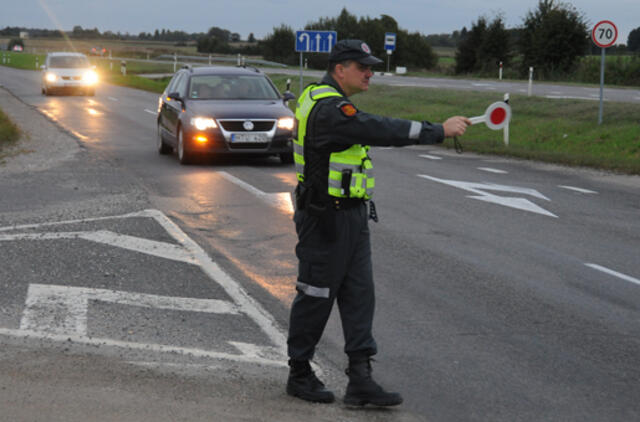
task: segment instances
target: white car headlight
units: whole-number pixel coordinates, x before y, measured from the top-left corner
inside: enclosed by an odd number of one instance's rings
[[[85,72],[82,77],[83,81],[88,84],[92,85],[97,83],[98,81],[98,76],[96,72],[91,70],[86,72]]]
[[[194,126],[199,130],[205,130],[209,128],[215,128],[218,126],[213,118],[197,117],[196,117],[191,119],[191,125]]]
[[[290,117],[286,117],[288,118],[280,118],[277,125],[279,129],[293,130],[295,123],[294,119]]]
[[[46,73],[45,76],[46,81],[49,82],[55,82],[57,78],[57,76],[53,73]]]

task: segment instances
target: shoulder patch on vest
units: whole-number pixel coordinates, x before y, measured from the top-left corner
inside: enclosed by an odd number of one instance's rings
[[[354,105],[348,102],[341,102],[338,106],[338,107],[344,116],[348,117],[352,117],[356,114],[358,110],[356,109]]]

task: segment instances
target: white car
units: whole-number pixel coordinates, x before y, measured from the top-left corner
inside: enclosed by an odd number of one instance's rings
[[[71,91],[81,91],[88,95],[95,96],[95,87],[98,81],[98,77],[94,66],[92,66],[86,56],[80,53],[58,52],[48,53],[46,59],[45,64],[41,66],[42,72],[42,81],[41,90],[43,95],[50,95],[54,92]]]

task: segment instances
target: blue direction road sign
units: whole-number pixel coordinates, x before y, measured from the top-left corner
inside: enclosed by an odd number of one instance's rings
[[[312,52],[329,53],[337,41],[337,31],[310,31],[302,30],[300,31],[296,31],[296,41],[295,52]]]
[[[396,33],[385,33],[385,44],[384,46],[385,50],[391,50],[391,51],[395,50],[396,46]]]

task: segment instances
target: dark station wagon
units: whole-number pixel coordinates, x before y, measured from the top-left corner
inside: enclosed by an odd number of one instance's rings
[[[157,146],[159,154],[169,154],[175,149],[181,164],[190,164],[196,156],[231,154],[235,153],[279,156],[282,163],[293,163],[293,148],[292,141],[295,124],[294,113],[286,106],[287,101],[296,98],[290,93],[280,94],[270,79],[257,69],[245,67],[186,67],[176,72],[165,90],[159,99],[157,127]]]

